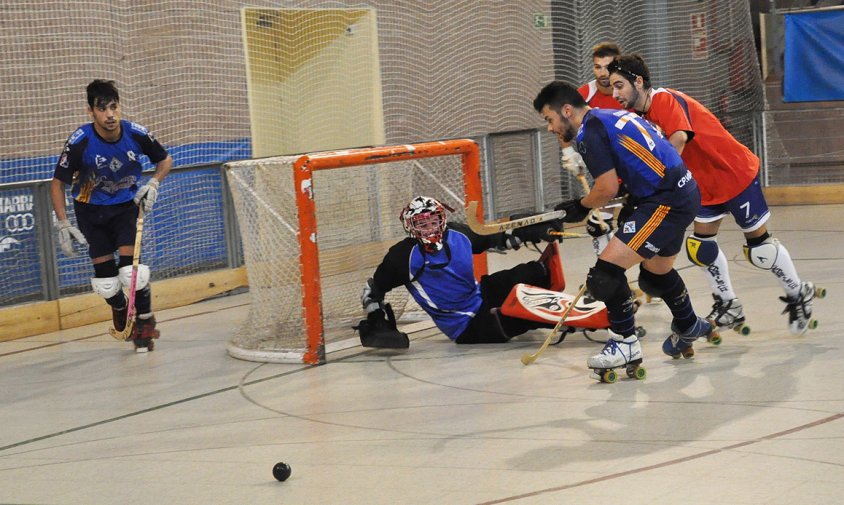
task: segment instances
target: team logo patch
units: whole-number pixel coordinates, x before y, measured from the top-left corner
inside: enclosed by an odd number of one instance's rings
[[[134,162],[135,160],[136,162],[136,156],[134,152],[130,150],[126,152],[128,159],[129,159]]]
[[[627,221],[626,223],[625,221],[623,228],[623,232],[626,234],[632,234],[636,232],[636,225],[635,221]]]
[[[112,158],[111,163],[110,161],[109,167],[112,171],[116,173],[117,172],[121,169],[123,165],[122,164],[117,158]]]
[[[106,162],[106,158],[100,155],[96,155],[95,158],[95,163],[97,167],[97,168],[101,168],[105,166]]]

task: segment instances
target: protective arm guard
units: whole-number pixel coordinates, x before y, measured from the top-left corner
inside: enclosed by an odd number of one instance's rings
[[[397,330],[395,317],[390,304],[385,304],[382,309],[377,309],[367,314],[367,319],[359,321],[358,326],[352,327],[360,332],[361,345],[364,347],[377,348],[405,349],[409,347],[409,338],[406,334]]]
[[[366,283],[362,291],[361,298],[362,307],[368,315],[369,314],[381,309],[385,295],[385,293],[376,286],[373,278],[369,278]]]

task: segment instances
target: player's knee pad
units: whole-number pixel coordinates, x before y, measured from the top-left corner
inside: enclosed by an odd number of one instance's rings
[[[589,270],[586,283],[587,288],[592,297],[600,301],[606,302],[623,294],[624,287],[629,291],[625,274],[623,269],[605,268],[600,263],[593,267]]]
[[[138,264],[138,271],[135,288],[136,291],[140,291],[148,285],[150,277],[150,270],[148,266],[143,264]],[[122,285],[129,289],[131,288],[132,270],[133,268],[131,264],[120,268],[118,274]]]
[[[719,255],[719,247],[714,238],[702,238],[691,235],[686,240],[686,250],[688,258],[691,262],[701,267],[705,267],[713,264]]]
[[[745,257],[753,266],[765,270],[771,270],[775,263],[779,254],[780,244],[777,239],[767,238],[764,242],[754,245],[744,245],[743,249]]]
[[[91,278],[91,284],[94,292],[100,296],[107,300],[118,294],[121,290],[122,286],[119,277],[97,277]]]
[[[667,274],[656,274],[640,267],[638,282],[640,288],[643,292],[652,297],[664,298],[676,287],[679,276],[676,270],[672,269]]]

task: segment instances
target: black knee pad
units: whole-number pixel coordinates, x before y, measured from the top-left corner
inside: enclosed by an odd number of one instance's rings
[[[674,269],[665,274],[659,275],[649,271],[644,268],[640,267],[640,271],[638,279],[638,283],[641,290],[645,293],[653,297],[664,298],[672,292],[677,284],[679,276],[678,272]]]
[[[625,270],[618,266],[600,259],[599,259],[594,267],[591,268],[587,276],[586,286],[592,296],[597,300],[605,302],[619,298],[630,298],[630,291],[625,274]]]

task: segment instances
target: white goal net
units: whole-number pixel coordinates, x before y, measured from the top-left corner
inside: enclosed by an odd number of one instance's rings
[[[228,346],[229,354],[240,359],[269,362],[318,363],[324,361],[324,340],[354,337],[352,325],[365,317],[360,301],[361,290],[390,246],[406,236],[397,216],[415,195],[433,196],[456,211],[448,218],[463,221],[466,201],[480,199],[478,145],[468,140],[440,142],[266,158],[226,164],[242,237],[252,300],[248,321]],[[400,318],[409,300],[405,288],[392,291],[386,299]],[[476,268],[483,273],[485,258],[480,257]]]

